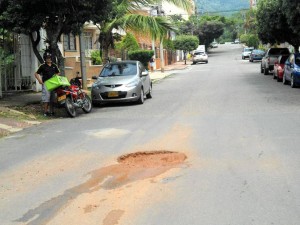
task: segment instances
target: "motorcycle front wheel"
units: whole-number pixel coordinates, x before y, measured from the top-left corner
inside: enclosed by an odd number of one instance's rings
[[[85,95],[83,99],[83,105],[82,110],[86,113],[87,113],[91,112],[92,108],[92,105],[90,97],[87,95]]]
[[[65,101],[65,108],[67,112],[70,117],[76,117],[77,114],[76,109],[76,108],[71,97],[67,97]]]

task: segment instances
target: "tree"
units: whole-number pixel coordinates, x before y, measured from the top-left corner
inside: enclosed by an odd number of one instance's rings
[[[128,51],[133,50],[138,50],[139,48],[138,42],[137,41],[133,34],[129,33],[127,33],[123,39],[121,43],[122,43],[122,48],[128,50]]]
[[[288,25],[289,23],[290,28],[293,32],[293,44],[296,52],[299,52],[300,38],[300,3],[299,1],[289,0],[281,0],[282,4],[282,8],[281,8],[286,17],[287,21]]]
[[[198,47],[199,43],[199,41],[197,37],[196,36],[188,35],[181,35],[176,37],[176,40],[174,40],[174,45],[175,49],[179,50],[183,50],[184,54],[185,63],[186,65],[186,53],[190,51],[194,50]]]
[[[240,41],[246,45],[250,47],[252,47],[257,48],[259,45],[259,40],[257,35],[255,34],[242,34],[240,37]]]
[[[216,38],[218,38],[223,34],[224,30],[224,23],[223,23],[219,21],[204,21],[206,22],[202,22],[198,31],[197,34],[199,38],[199,41],[206,46],[207,49],[212,41]]]
[[[0,26],[13,32],[29,35],[32,42],[33,50],[36,56],[42,64],[43,60],[37,49],[37,47],[40,41],[40,29],[45,28],[47,35],[47,42],[49,49],[58,59],[58,65],[61,71],[64,71],[64,60],[57,43],[63,33],[67,34],[71,33],[78,34],[80,33],[84,23],[91,20],[95,21],[98,20],[103,20],[103,18],[107,17],[111,10],[112,5],[110,0],[50,0],[52,1],[36,0],[27,1],[19,0],[2,0],[0,3]]]
[[[256,15],[258,26],[257,28],[259,37],[263,43],[268,43],[273,44],[278,43],[287,42],[294,46],[295,50],[298,51],[300,43],[300,34],[296,32],[299,25],[292,23],[298,18],[290,19],[298,13],[292,13],[292,17],[289,13],[292,8],[288,9],[290,7],[295,7],[298,5],[299,8],[299,3],[288,6],[285,5],[283,0],[275,0],[271,1],[265,0],[261,0],[258,4],[257,15]],[[286,10],[278,10],[282,8]],[[295,8],[292,9],[295,10]]]
[[[100,35],[99,39],[101,47],[103,51],[103,61],[105,62],[108,58],[109,52],[109,48],[114,48],[114,43],[116,39],[112,33],[113,29],[122,29],[126,31],[133,31],[148,35],[154,40],[158,39],[162,41],[164,37],[165,37],[169,30],[176,30],[175,26],[173,26],[170,20],[166,17],[159,16],[155,17],[151,17],[150,15],[145,15],[140,13],[144,7],[152,7],[154,2],[158,5],[159,1],[147,0],[134,0],[136,1],[128,0],[114,0],[113,3],[114,7],[112,8],[111,15],[103,20],[94,21],[99,23]],[[188,10],[192,7],[189,0],[165,0],[184,9]]]
[[[196,15],[194,15],[189,18],[189,21],[183,22],[180,27],[180,30],[182,34],[189,35],[197,35],[199,39],[199,42],[203,44],[204,44],[207,49],[211,42],[218,38],[223,34],[225,25],[223,24],[226,22],[226,18],[222,16],[205,16],[199,17]]]

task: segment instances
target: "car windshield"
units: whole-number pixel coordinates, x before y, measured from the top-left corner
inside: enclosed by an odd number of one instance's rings
[[[289,50],[286,48],[272,48],[271,50],[270,48],[269,54],[276,55],[287,55],[289,54]]]
[[[122,76],[135,75],[137,72],[137,68],[135,63],[117,63],[115,64],[109,64],[105,66],[101,72],[100,77],[115,76]]]
[[[202,52],[195,52],[194,55],[204,55],[206,53]]]
[[[295,64],[299,66],[300,66],[300,55],[296,55],[295,58]]]
[[[264,54],[264,51],[260,50],[253,50],[253,53],[256,54]]]
[[[254,49],[250,48],[246,48],[245,47],[244,52],[250,52]]]

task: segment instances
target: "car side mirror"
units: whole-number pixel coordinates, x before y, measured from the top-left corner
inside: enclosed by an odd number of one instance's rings
[[[92,79],[97,80],[97,76],[92,76]]]
[[[143,71],[141,75],[142,76],[147,76],[149,74],[148,71]]]

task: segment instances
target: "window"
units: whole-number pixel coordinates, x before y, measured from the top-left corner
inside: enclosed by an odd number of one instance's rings
[[[91,32],[84,32],[83,35],[84,39],[85,49],[93,49],[92,34]]]
[[[75,51],[76,49],[76,38],[73,34],[69,33],[71,34],[65,34],[64,37],[64,49],[67,50]]]

